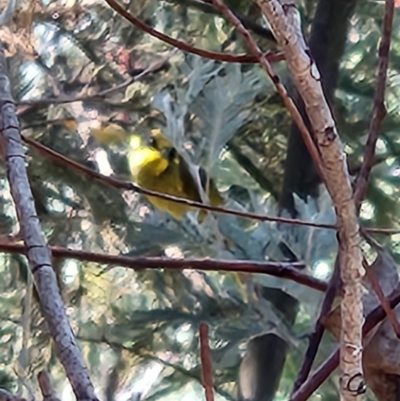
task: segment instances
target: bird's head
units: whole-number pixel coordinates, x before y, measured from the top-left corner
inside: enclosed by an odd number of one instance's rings
[[[169,140],[163,135],[160,129],[153,129],[152,131],[151,129],[150,141],[150,145],[156,149],[160,151],[169,150],[173,148],[173,146]]]
[[[152,145],[152,137],[142,137],[138,135],[132,135],[129,142],[129,152],[128,157],[130,170],[133,176],[137,176],[140,171],[147,166],[153,166],[157,171],[165,169],[168,164],[168,158],[164,154],[164,149],[159,150]]]

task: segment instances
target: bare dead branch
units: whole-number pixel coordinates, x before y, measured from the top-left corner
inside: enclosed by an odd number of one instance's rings
[[[215,6],[219,9],[226,19],[232,23],[232,24],[242,36],[248,47],[268,75],[275,86],[278,93],[281,97],[294,122],[296,123],[302,136],[308,150],[315,163],[317,171],[323,182],[324,180],[323,167],[320,156],[309,132],[296,106],[293,101],[289,96],[284,86],[280,81],[279,77],[274,72],[266,56],[262,52],[252,37],[249,32],[231,10],[224,4],[222,0],[212,0]]]
[[[400,338],[400,325],[395,315],[392,310],[388,301],[384,294],[380,284],[374,272],[370,267],[366,259],[363,257],[363,265],[366,271],[366,275],[370,282],[372,287],[376,294],[384,311],[385,311],[387,318],[398,338]]]
[[[14,102],[10,92],[10,84],[7,74],[6,61],[3,50],[0,44],[0,130],[7,173],[13,199],[16,207],[27,256],[35,281],[40,300],[42,311],[47,323],[54,342],[57,354],[64,368],[78,401],[97,401],[94,390],[65,312],[63,303],[52,266],[50,253],[44,238],[36,211],[30,186],[28,180],[25,164],[25,159]]]
[[[285,262],[272,262],[266,261],[262,262],[242,260],[202,259],[172,259],[153,257],[134,257],[111,255],[51,246],[49,249],[54,257],[61,257],[93,262],[101,264],[112,264],[133,269],[157,269],[161,268],[174,270],[193,269],[208,271],[217,271],[268,274],[277,277],[285,278],[319,291],[325,291],[327,287],[327,283],[304,273],[298,270],[305,267],[304,262],[297,262],[293,263]],[[6,242],[0,242],[0,251],[8,253],[21,254],[26,254],[26,249],[23,245]]]
[[[317,390],[321,385],[338,366],[339,364],[339,359],[340,353],[338,347],[325,361],[322,365],[315,370],[311,376],[291,397],[289,401],[304,401],[308,400],[315,390]]]
[[[331,356],[317,369],[316,369],[310,378],[292,395],[289,401],[306,401],[311,395],[329,376],[339,365],[339,348],[331,354]],[[370,313],[366,319],[362,329],[363,338],[379,323],[386,317],[385,313],[381,305],[379,306]],[[393,309],[400,303],[400,295],[399,290],[395,290],[389,298],[390,307]]]
[[[200,353],[202,376],[202,383],[204,388],[206,401],[214,401],[213,378],[212,366],[211,359],[208,334],[209,332],[208,324],[202,322],[199,326]]]
[[[111,177],[103,175],[64,156],[57,152],[50,149],[36,141],[22,135],[24,141],[48,157],[62,164],[84,173],[91,177],[115,188],[133,191],[145,195],[153,196],[194,207],[199,209],[227,214],[263,221],[277,222],[289,224],[293,224],[318,228],[335,229],[334,225],[307,222],[297,219],[278,217],[273,217],[251,213],[243,212],[236,210],[213,206],[190,200],[145,189],[134,184]]]
[[[309,339],[309,345],[306,351],[302,365],[298,373],[291,395],[295,393],[307,379],[311,370],[313,364],[318,351],[319,346],[325,329],[322,323],[322,318],[330,311],[339,286],[340,276],[339,255],[337,255],[335,262],[334,270],[327,289],[321,308],[319,316],[315,324],[314,330]]]
[[[362,294],[362,285],[361,280],[365,273],[362,264],[358,218],[349,175],[343,149],[330,108],[325,98],[321,83],[319,70],[312,59],[302,34],[299,12],[292,0],[255,0],[267,19],[276,38],[284,53],[286,61],[298,91],[304,102],[306,110],[315,134],[322,163],[326,187],[331,196],[337,217],[340,254],[341,277],[344,289],[344,296],[341,305],[342,326],[341,337],[341,374],[340,387],[342,400],[352,401],[365,387],[362,366],[362,325],[363,321]],[[317,166],[321,167],[320,161]]]
[[[277,222],[285,224],[292,224],[302,226],[314,227],[321,229],[328,229],[337,230],[336,225],[308,222],[297,219],[279,217],[275,217],[253,213],[243,212],[236,210],[213,206],[157,192],[145,189],[131,183],[107,176],[101,174],[68,158],[38,142],[22,135],[23,141],[51,159],[59,163],[70,167],[104,183],[112,187],[136,192],[145,195],[153,196],[194,207],[199,209],[242,217],[260,221]],[[378,228],[365,228],[365,232],[372,233],[390,235],[399,233],[400,229]]]
[[[373,106],[372,115],[369,128],[369,132],[366,144],[362,166],[356,182],[355,191],[355,200],[358,211],[364,198],[368,183],[368,179],[374,163],[374,157],[376,144],[379,136],[379,132],[382,122],[386,115],[387,111],[384,103],[388,64],[389,64],[389,55],[394,12],[394,0],[386,0],[385,5],[385,13],[383,22],[382,35],[378,51],[379,61],[377,77],[373,102]]]
[[[171,45],[180,50],[206,58],[226,62],[249,63],[258,63],[258,58],[250,55],[233,55],[199,49],[192,46],[184,42],[168,36],[154,29],[150,26],[141,21],[121,6],[114,0],[105,0],[111,8],[139,29],[166,43]],[[265,55],[271,62],[277,62],[282,60],[283,58],[281,53],[266,52]]]

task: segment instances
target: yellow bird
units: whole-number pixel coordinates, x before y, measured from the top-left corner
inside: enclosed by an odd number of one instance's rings
[[[140,138],[136,136],[132,137],[131,146],[128,157],[130,170],[133,177],[137,184],[143,188],[174,196],[179,197],[198,202],[202,202],[198,187],[194,178],[191,173],[187,164],[183,158],[167,139],[162,135],[160,130],[153,130],[149,146],[145,146],[141,143]],[[176,219],[180,220],[184,214],[191,210],[192,207],[182,204],[151,196],[145,196],[157,209],[168,213]],[[211,205],[219,205],[223,203],[223,199],[216,187],[213,181],[209,178],[209,197]],[[207,176],[204,170],[200,169],[200,177],[203,188],[206,184],[207,180]],[[202,210],[199,214],[198,220],[201,224],[208,212]]]

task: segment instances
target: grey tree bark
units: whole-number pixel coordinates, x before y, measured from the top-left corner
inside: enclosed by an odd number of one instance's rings
[[[331,107],[334,103],[334,92],[337,85],[339,70],[339,65],[345,49],[349,21],[357,5],[357,0],[320,0],[313,20],[309,44],[311,53],[320,71],[325,94]],[[272,401],[278,388],[283,369],[288,347],[284,341],[275,335],[269,334],[250,340],[239,371],[239,401]],[[280,199],[281,210],[286,209],[295,218],[297,214],[294,204],[293,193],[305,200],[308,196],[317,197],[320,180],[313,165],[312,161],[296,125],[292,124],[289,136],[283,184]],[[299,307],[298,302],[283,291],[264,288],[263,296],[273,304],[284,318],[288,325],[293,325]],[[299,101],[299,97],[296,92],[293,97],[302,116],[306,115],[303,102]],[[312,132],[309,120],[304,118],[308,129]],[[244,391],[251,388],[251,391]]]

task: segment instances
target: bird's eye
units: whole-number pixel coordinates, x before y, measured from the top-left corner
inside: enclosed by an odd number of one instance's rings
[[[155,149],[157,149],[157,143],[155,139],[156,138],[151,138],[149,144],[149,145]]]

